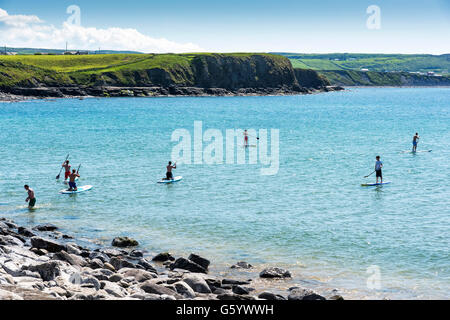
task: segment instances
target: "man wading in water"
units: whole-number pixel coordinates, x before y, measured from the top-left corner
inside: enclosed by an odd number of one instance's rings
[[[76,178],[80,176],[76,170],[74,168],[69,176],[69,187],[68,191],[77,191],[77,187],[75,181]]]
[[[24,185],[25,190],[27,190],[28,194],[28,196],[25,201],[28,202],[29,206],[29,208],[33,208],[35,206],[36,200],[34,190],[29,187],[28,185]]]
[[[166,168],[167,168],[166,177],[166,178],[162,180],[173,180],[173,178],[172,169],[176,169],[176,162],[172,167],[172,163],[170,160],[169,162]]]

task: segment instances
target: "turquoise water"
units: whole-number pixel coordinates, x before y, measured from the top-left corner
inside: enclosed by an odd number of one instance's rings
[[[137,98],[86,99],[70,99],[0,104],[0,214],[26,224],[50,222],[79,237],[90,238],[109,243],[114,236],[127,235],[137,239],[148,252],[170,251],[186,257],[192,250],[211,259],[213,271],[226,273],[230,264],[243,259],[257,266],[257,271],[267,265],[285,266],[294,273],[291,281],[277,283],[281,290],[294,284],[304,283],[325,290],[338,287],[346,298],[450,298],[449,252],[450,209],[450,88],[367,88],[313,95],[269,97]],[[171,133],[178,128],[185,128],[192,133],[195,120],[203,121],[203,130],[213,128],[222,131],[235,128],[280,129],[279,174],[264,176],[260,174],[261,165],[180,165],[174,172],[184,178],[178,184],[160,185],[155,182],[163,176],[175,142],[171,142]],[[79,185],[90,184],[95,189],[73,196],[57,194],[65,185],[54,180],[67,153],[75,166],[82,164]],[[374,181],[375,177],[362,178],[372,172],[376,155],[381,155],[384,166],[383,174],[392,184],[378,188],[363,188],[361,183]],[[30,211],[25,207],[23,183],[29,183],[36,191],[37,209]],[[374,265],[380,269],[380,288],[367,287],[367,268]],[[400,152],[410,149],[412,137],[417,130],[421,138],[418,150],[433,149],[430,153],[409,154]]]

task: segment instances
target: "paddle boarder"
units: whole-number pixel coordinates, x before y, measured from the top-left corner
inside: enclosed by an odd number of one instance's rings
[[[72,173],[69,174],[69,187],[68,191],[77,191],[77,188],[75,180],[78,177],[80,177],[79,172],[74,169],[73,168]]]
[[[71,167],[69,163],[69,160],[66,160],[62,165],[62,166],[65,170],[65,179],[63,180],[67,180],[69,178],[71,171]]]
[[[243,134],[244,136],[244,147],[248,147],[249,146],[248,143],[248,134],[247,129],[245,129]]]
[[[378,185],[378,178],[382,179],[381,180],[380,183],[383,183],[382,172],[383,164],[381,160],[380,162],[380,156],[376,156],[375,168],[376,176],[376,182]]]
[[[36,200],[35,194],[33,189],[28,186],[29,185],[24,185],[24,189],[27,191],[28,195],[28,196],[25,201],[26,202],[28,202],[29,208],[33,208],[35,206]]]
[[[176,164],[175,162],[173,166],[171,161],[169,161],[167,167],[166,178],[162,180],[173,180],[173,178],[172,169],[176,169]]]
[[[416,152],[417,147],[419,139],[420,139],[418,133],[416,132],[413,138],[412,144],[413,144],[412,152]]]

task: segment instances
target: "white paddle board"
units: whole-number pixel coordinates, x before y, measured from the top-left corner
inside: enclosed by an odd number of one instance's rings
[[[72,191],[68,191],[68,189],[66,189],[60,190],[60,193],[63,194],[71,194],[80,193],[86,191],[87,191],[93,188],[93,186],[91,185],[84,185],[86,186],[81,186],[77,187],[77,190]]]
[[[176,176],[178,177],[174,177],[174,179],[168,180],[161,179],[161,180],[157,182],[159,183],[167,183],[165,184],[170,183],[177,182],[182,180],[182,176]]]

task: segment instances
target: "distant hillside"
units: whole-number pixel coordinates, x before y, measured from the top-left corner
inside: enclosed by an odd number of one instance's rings
[[[65,50],[61,49],[53,49],[31,48],[20,48],[6,47],[6,53],[16,53],[20,55],[27,55],[40,53],[49,54],[64,54]],[[127,54],[138,54],[142,52],[130,51],[126,51],[104,50],[89,50],[89,53],[92,54],[118,54],[122,53]],[[78,49],[68,49],[69,52],[84,51],[88,51],[88,50]],[[0,54],[3,54],[5,51],[5,47],[0,47]]]
[[[450,86],[450,75],[438,76],[432,76],[413,74],[406,72],[385,72],[369,71],[367,72],[351,70],[333,70],[329,71],[318,71],[318,73],[329,81],[332,85],[347,86]]]
[[[370,71],[391,72],[391,71],[412,72],[421,72],[426,73],[430,71],[441,74],[450,74],[450,54],[438,55],[416,54],[409,55],[403,54],[353,54],[347,53],[325,54],[308,54],[286,53],[275,53],[289,58],[294,68],[298,68],[318,70],[360,70],[364,68]]]
[[[103,96],[137,96],[176,95],[277,94],[307,93],[318,90],[333,90],[333,88],[324,88],[328,83],[313,70],[295,72],[289,60],[279,55],[244,53],[217,54],[213,53],[197,53],[195,54],[119,54],[97,55],[30,55],[0,56],[0,90],[18,95],[55,96],[82,96],[86,95]],[[300,76],[298,81],[296,75]]]

